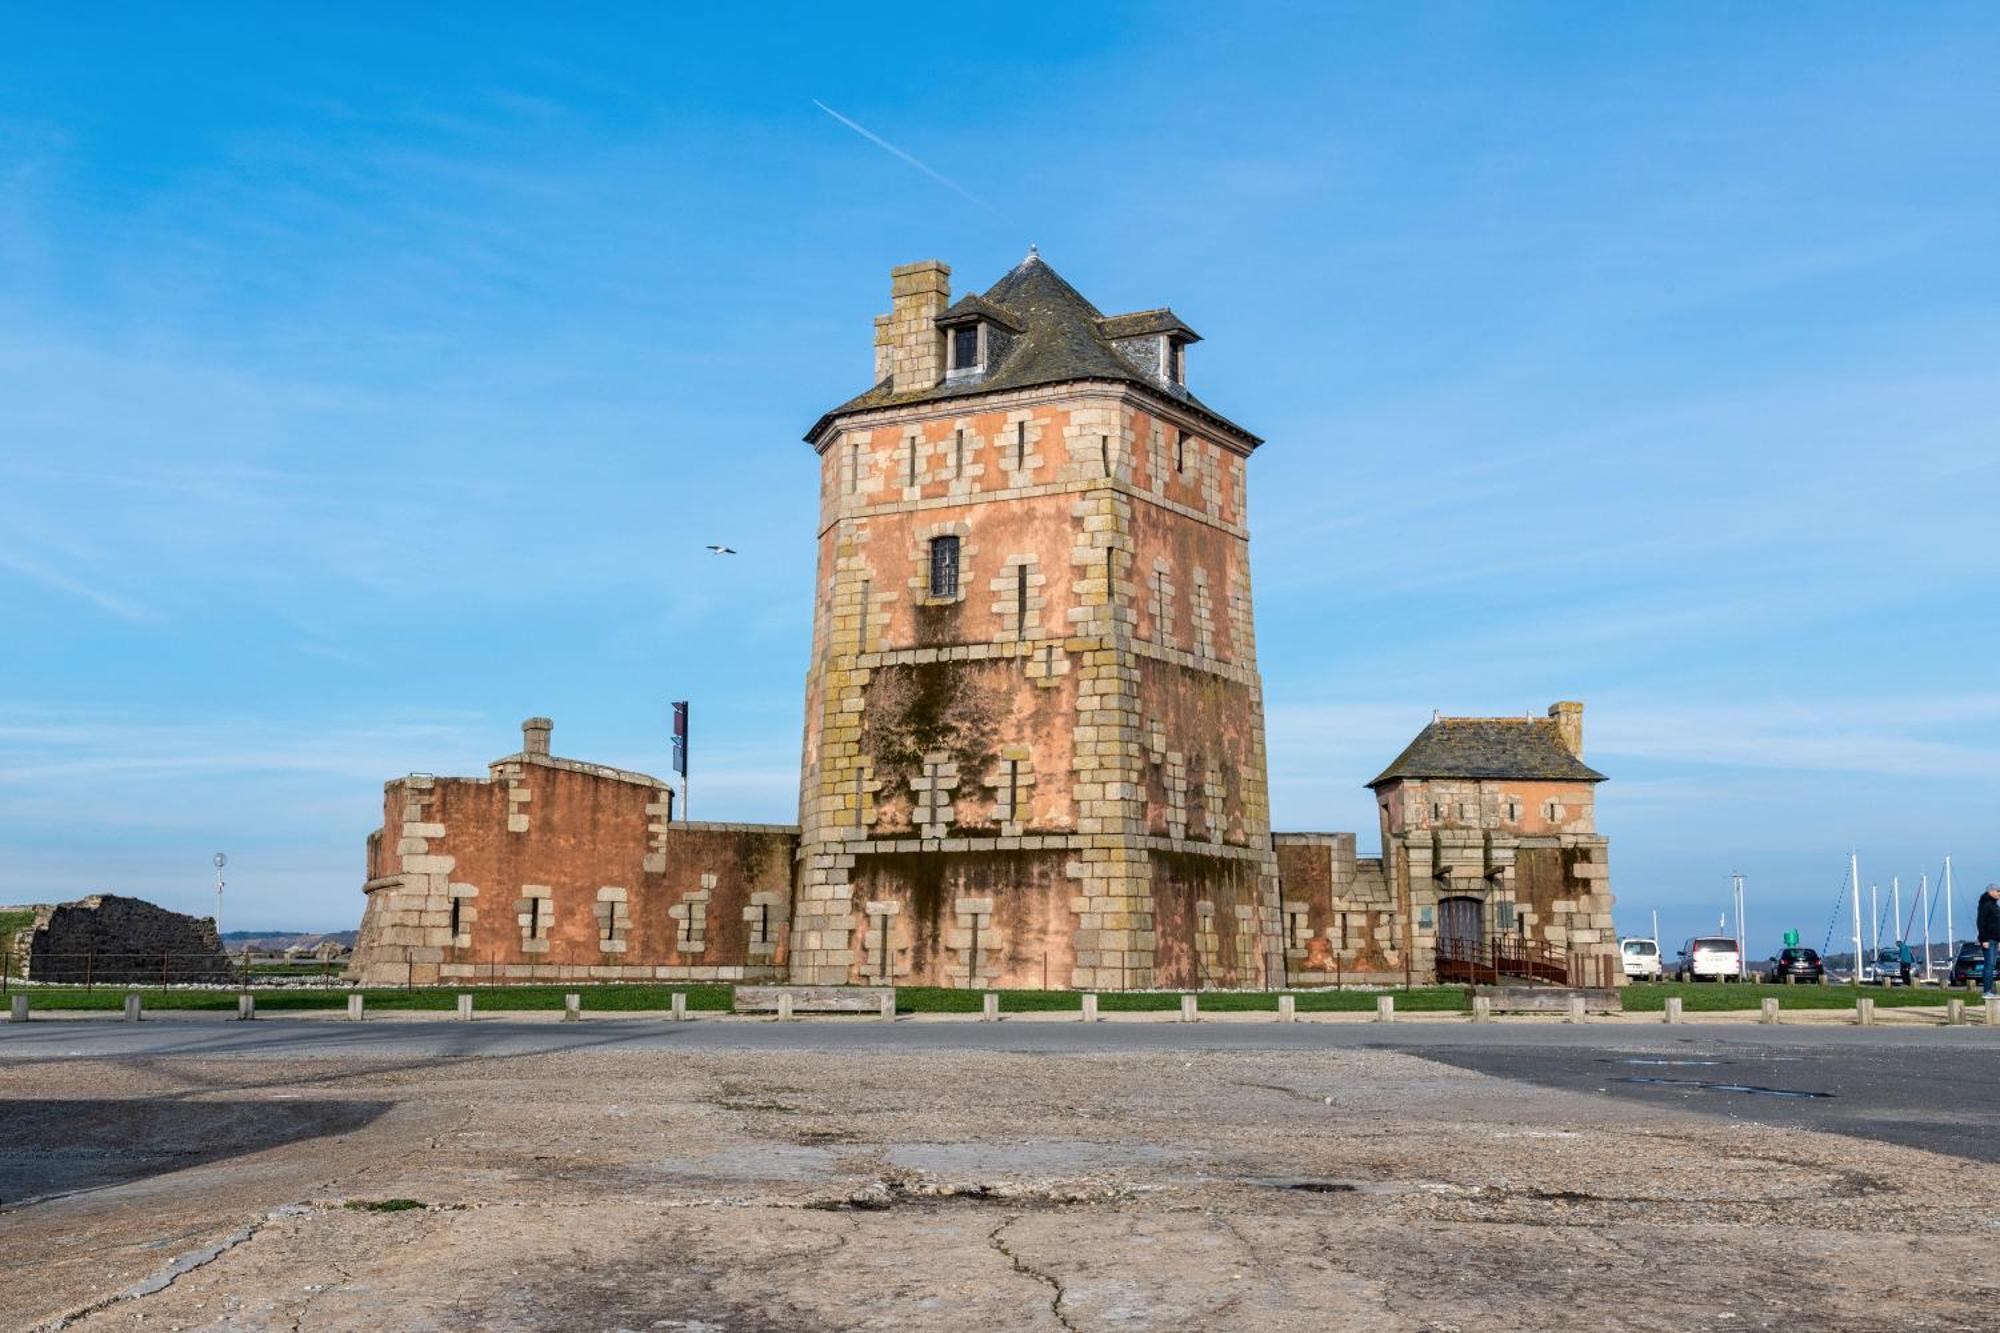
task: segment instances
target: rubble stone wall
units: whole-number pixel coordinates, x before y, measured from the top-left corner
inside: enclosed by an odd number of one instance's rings
[[[201,918],[174,912],[137,898],[105,894],[57,905],[37,906],[33,925],[15,934],[10,965],[18,970],[25,959],[27,975],[36,981],[105,983],[224,982],[233,975],[212,918]]]

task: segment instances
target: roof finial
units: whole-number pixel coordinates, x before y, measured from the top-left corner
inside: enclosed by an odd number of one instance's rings
[[[1034,243],[1030,243],[1028,250],[1028,259],[1039,259],[1039,251],[1038,246]]]

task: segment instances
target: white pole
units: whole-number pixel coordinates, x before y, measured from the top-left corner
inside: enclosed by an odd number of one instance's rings
[[[1740,873],[1733,875],[1733,893],[1739,963],[1739,981],[1747,980],[1749,975],[1749,961],[1747,957],[1747,934],[1744,923],[1744,913],[1745,901],[1743,877]]]
[[[1900,876],[1892,876],[1892,911],[1894,915],[1894,937],[1891,945],[1901,946],[1905,939],[1905,925],[1900,906]]]
[[[1862,932],[1861,927],[1858,870],[1858,853],[1850,852],[1850,889],[1853,900],[1855,982],[1859,984],[1861,977],[1861,962]]]
[[[1953,885],[1951,856],[1947,855],[1944,860],[1943,881],[1946,912],[1947,954],[1949,959],[1955,962],[1957,955],[1957,947],[1953,917]]]
[[[1651,913],[1652,923],[1652,937],[1657,947],[1660,941],[1659,925],[1657,909],[1653,909]]]
[[[1923,916],[1924,958],[1924,978],[1927,982],[1932,979],[1931,962],[1931,936],[1929,910],[1931,905],[1928,895],[1928,875],[1925,871],[1920,878],[1919,899]]]
[[[1871,955],[1879,952],[1879,914],[1878,885],[1871,881],[1870,892],[1870,945]]]

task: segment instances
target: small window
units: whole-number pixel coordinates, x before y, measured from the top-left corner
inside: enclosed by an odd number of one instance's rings
[[[1433,803],[1432,808],[1432,816],[1434,820],[1441,821],[1445,818],[1445,806],[1441,803]]]
[[[960,539],[955,534],[933,538],[930,544],[930,595],[934,597],[955,597],[959,592],[959,578]]]
[[[1176,430],[1176,443],[1175,464],[1176,472],[1183,474],[1186,470],[1186,455],[1187,433],[1182,430]]]
[[[955,328],[951,336],[951,371],[967,371],[977,369],[980,362],[980,328],[976,322]]]
[[[1175,384],[1185,385],[1185,342],[1180,339],[1170,339],[1168,345],[1169,380]]]
[[[449,927],[451,935],[456,936],[462,933],[463,920],[462,915],[462,900],[454,897],[450,902],[450,918]]]

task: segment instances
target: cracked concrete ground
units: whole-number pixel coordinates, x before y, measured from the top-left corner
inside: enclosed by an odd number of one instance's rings
[[[2000,1167],[1906,1147],[1533,1086],[1388,1050],[1087,1052],[606,1049],[405,1058],[363,1053],[193,1055],[166,1045],[109,1058],[0,1059],[5,1118],[2,1326],[96,1329],[651,1329],[743,1333],[807,1330],[1129,1330],[1958,1329],[1992,1322]],[[387,1212],[354,1205],[398,1199],[424,1205]]]

